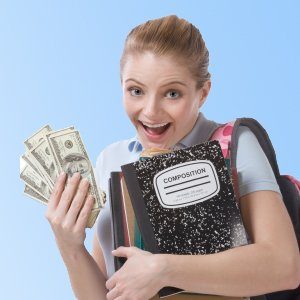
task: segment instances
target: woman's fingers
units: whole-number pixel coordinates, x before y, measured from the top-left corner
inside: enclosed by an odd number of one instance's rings
[[[107,300],[110,300],[117,299],[118,296],[121,296],[121,292],[117,285],[114,288],[110,289],[111,290],[107,293],[106,298],[107,296]]]
[[[83,178],[80,182],[76,193],[72,201],[69,209],[66,215],[66,218],[65,223],[71,225],[75,224],[78,215],[82,207],[86,198],[89,187],[89,181],[85,178]]]
[[[45,214],[50,223],[56,238],[56,241],[59,247],[65,249],[75,249],[74,247],[82,246],[84,244],[85,236],[85,229],[90,212],[93,205],[93,201],[87,195],[89,187],[89,182],[85,179],[80,180],[82,174],[78,173],[74,173],[72,177],[69,177],[66,185],[65,186],[66,176],[62,175],[57,181],[53,194],[51,198],[50,210]],[[87,197],[88,201],[84,201]],[[78,217],[79,222],[76,221]]]
[[[65,187],[66,175],[66,173],[62,172],[57,178],[55,183],[53,191],[51,194],[48,204],[46,215],[51,211],[55,210],[60,200],[60,199]]]
[[[58,204],[57,208],[58,218],[64,218],[69,208],[73,198],[76,193],[81,176],[80,172],[75,172],[71,178],[69,178],[66,186],[61,196],[60,202]]]
[[[93,206],[94,200],[92,196],[86,197],[89,189],[89,181],[85,178],[81,179],[81,175],[79,172],[75,172],[72,177],[68,178],[67,185],[65,185],[66,178],[66,174],[62,173],[58,178],[55,185],[51,198],[48,209],[45,215],[48,220],[52,219],[52,223],[62,225],[66,228],[70,228],[75,226],[75,223],[77,223],[76,227],[81,228],[85,228],[91,210]]]
[[[78,216],[75,227],[75,230],[80,230],[81,228],[85,228],[91,211],[94,203],[94,198],[92,195],[88,195],[86,198],[86,200]]]

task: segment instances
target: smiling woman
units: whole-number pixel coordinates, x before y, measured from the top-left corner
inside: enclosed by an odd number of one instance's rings
[[[256,137],[246,126],[240,126],[237,135],[237,155],[236,166],[238,177],[239,201],[245,227],[249,236],[249,245],[209,255],[187,255],[153,254],[135,247],[122,247],[112,253],[113,245],[111,226],[111,213],[109,200],[101,211],[96,222],[92,258],[84,246],[84,226],[74,242],[62,229],[60,248],[68,270],[73,289],[78,299],[134,299],[145,300],[155,296],[162,287],[171,286],[198,293],[239,297],[255,296],[281,290],[294,289],[299,285],[300,271],[299,252],[291,221],[282,200],[282,195],[269,162]],[[136,131],[136,135],[132,138],[116,142],[108,146],[100,152],[96,165],[96,174],[100,188],[109,194],[108,180],[112,171],[121,171],[121,165],[138,160],[142,151],[152,148],[175,150],[208,141],[219,124],[206,118],[199,110],[207,98],[211,88],[210,73],[208,72],[209,54],[199,30],[186,20],[172,15],[148,21],[134,28],[127,37],[120,63],[120,76],[123,93],[123,104],[126,112]],[[127,258],[126,262],[120,270],[114,271],[113,255]],[[72,182],[75,188],[79,181],[75,178]],[[59,197],[60,190],[52,197]]]
[[[137,55],[133,55],[125,54],[126,62],[122,68],[122,74],[121,81],[123,89],[123,103],[126,111],[131,121],[136,129],[140,140],[144,148],[158,147],[161,148],[171,148],[180,140],[190,132],[196,121],[199,109],[203,104],[209,92],[210,86],[210,81],[202,82],[202,88],[197,88],[197,83],[190,71],[185,64],[178,63],[173,56],[167,55],[160,56],[150,51]]]

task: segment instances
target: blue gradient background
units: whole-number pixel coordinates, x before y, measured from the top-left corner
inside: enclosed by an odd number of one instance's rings
[[[190,21],[200,29],[210,52],[210,71],[212,75],[212,90],[203,108],[206,116],[219,122],[225,122],[237,117],[252,117],[260,121],[268,131],[276,151],[281,172],[300,178],[299,161],[299,95],[300,89],[299,74],[300,64],[299,55],[300,51],[299,34],[300,6],[298,1],[151,1],[147,2],[133,1],[15,1],[0,1],[0,77],[1,207],[0,214],[1,229],[0,267],[0,299],[74,299],[67,271],[60,256],[50,225],[44,217],[46,207],[22,194],[24,185],[19,178],[19,156],[24,152],[23,141],[47,122],[56,130],[73,124],[79,129],[93,163],[101,149],[112,142],[134,136],[134,129],[126,116],[121,103],[122,92],[119,75],[119,60],[126,36],[133,27],[148,20],[171,14],[175,14]],[[93,229],[87,229],[86,247],[91,250]]]

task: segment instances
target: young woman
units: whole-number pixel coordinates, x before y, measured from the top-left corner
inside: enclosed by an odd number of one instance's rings
[[[241,127],[238,134],[237,164],[240,198],[240,206],[245,227],[249,236],[249,245],[209,255],[185,255],[153,254],[134,247],[122,247],[113,252],[112,243],[111,220],[109,200],[100,212],[96,223],[92,256],[84,247],[86,220],[92,206],[92,199],[87,197],[88,182],[80,179],[80,174],[74,174],[65,188],[66,175],[61,175],[57,181],[46,214],[54,232],[57,243],[64,261],[67,267],[74,292],[78,299],[119,299],[151,299],[163,286],[172,286],[199,293],[229,296],[254,296],[281,290],[294,289],[299,285],[300,275],[299,253],[295,235],[277,183],[268,161],[255,136],[245,127]],[[134,28],[127,37],[121,61],[121,82],[123,90],[123,102],[127,115],[136,129],[136,135],[132,138],[114,143],[105,148],[98,157],[95,171],[100,187],[108,194],[108,180],[111,171],[120,171],[120,165],[138,160],[142,150],[152,147],[170,149],[178,149],[187,147],[206,141],[217,123],[207,119],[199,110],[207,98],[211,87],[210,74],[208,70],[209,54],[199,30],[185,20],[173,15],[149,21]],[[114,274],[113,263],[113,255],[127,257],[127,261],[119,271]]]

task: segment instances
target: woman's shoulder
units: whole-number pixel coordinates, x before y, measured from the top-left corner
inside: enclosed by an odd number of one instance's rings
[[[97,157],[97,161],[100,160],[104,159],[104,158],[120,156],[127,156],[131,153],[130,148],[131,150],[131,145],[137,142],[136,137],[132,137],[132,138],[125,139],[114,142],[104,147],[100,152]]]
[[[255,135],[248,126],[242,125],[238,127],[237,132],[237,136],[240,138],[241,137],[245,139],[257,139]]]
[[[96,161],[95,169],[97,174],[101,174],[100,178],[101,177],[106,180],[110,175],[111,171],[121,171],[121,165],[137,160],[138,151],[134,151],[134,146],[137,141],[136,137],[132,137],[132,138],[120,140],[112,143],[103,148],[98,155]]]
[[[121,171],[121,165],[128,163],[136,159],[134,155],[135,153],[130,152],[130,147],[131,143],[135,143],[135,138],[131,138],[129,139],[119,140],[108,145],[101,150],[96,159],[96,163],[94,168],[94,172],[96,180],[100,187],[107,193],[108,187],[108,180],[112,171]]]
[[[238,138],[237,143],[237,147],[236,166],[238,174],[238,179],[240,196],[256,191],[261,190],[272,190],[277,192],[281,195],[280,189],[277,182],[271,166],[269,161],[256,136],[247,126],[239,126],[237,134]]]

